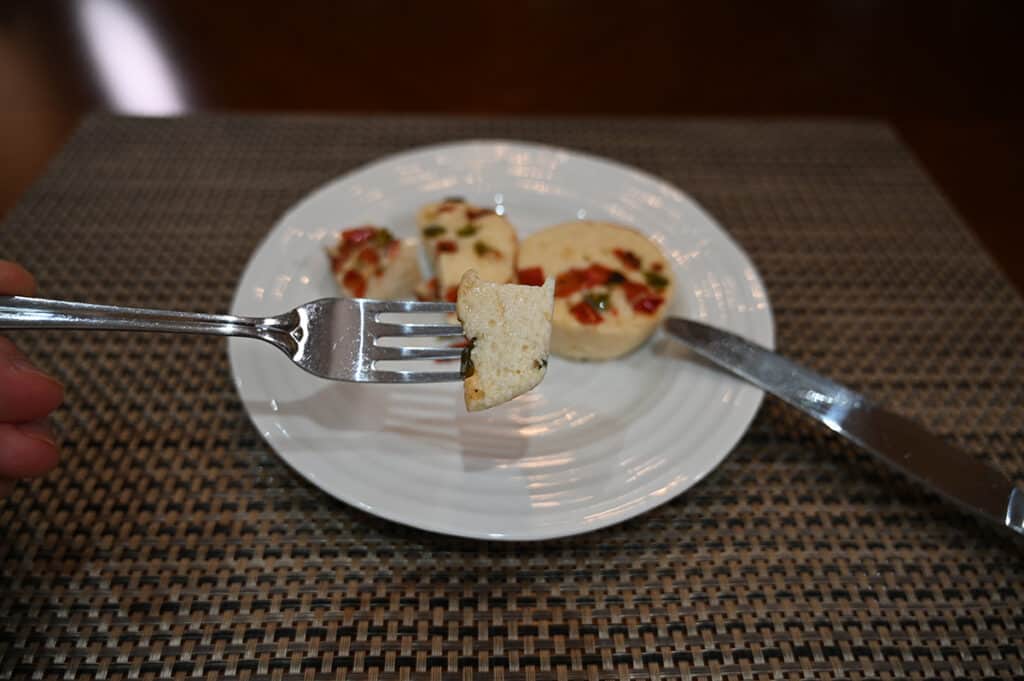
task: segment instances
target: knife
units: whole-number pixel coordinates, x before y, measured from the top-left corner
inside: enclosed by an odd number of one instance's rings
[[[831,429],[961,508],[1024,536],[1024,493],[1000,471],[947,443],[910,420],[876,405],[860,394],[775,353],[733,334],[699,322],[674,317],[666,320],[665,329],[697,354],[819,420]]]

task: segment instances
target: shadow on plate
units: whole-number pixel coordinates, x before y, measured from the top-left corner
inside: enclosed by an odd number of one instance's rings
[[[531,392],[507,404],[485,412],[467,413],[464,408],[460,389],[450,384],[399,386],[360,385],[338,382],[327,383],[314,394],[295,401],[251,402],[247,405],[254,414],[309,420],[328,431],[393,434],[462,455],[464,470],[471,472],[504,466],[527,459],[537,460],[537,471],[562,464],[577,451],[599,442],[603,451],[623,448],[627,423],[617,415],[556,405],[540,391]]]
[[[654,355],[668,359],[688,362],[720,374],[733,375],[688,349],[685,345],[666,334],[660,334],[651,342],[651,350]]]

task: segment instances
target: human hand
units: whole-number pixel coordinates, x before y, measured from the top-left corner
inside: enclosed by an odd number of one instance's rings
[[[0,497],[9,494],[18,478],[42,475],[56,466],[58,455],[55,437],[46,418],[63,400],[63,387],[57,380],[34,367],[26,356],[8,338],[0,337]],[[23,268],[12,262],[0,260],[0,294],[33,296],[36,289],[35,279]]]

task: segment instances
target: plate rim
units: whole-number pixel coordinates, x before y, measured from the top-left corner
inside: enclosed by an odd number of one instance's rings
[[[731,233],[694,198],[671,182],[650,172],[617,160],[586,151],[540,142],[502,138],[473,137],[457,139],[410,147],[377,157],[328,179],[306,192],[277,217],[251,251],[238,277],[231,301],[231,313],[235,314],[243,292],[242,284],[257,254],[267,246],[280,225],[301,208],[335,186],[355,176],[393,163],[404,157],[434,153],[443,150],[502,146],[565,155],[608,167],[649,183],[681,200],[700,214],[739,255],[764,297],[764,320],[767,342],[757,341],[771,351],[776,347],[775,316],[764,280],[750,255],[733,237]],[[234,388],[249,421],[275,456],[306,482],[321,492],[351,508],[383,520],[430,533],[475,540],[505,543],[549,541],[592,533],[637,518],[674,500],[702,482],[731,455],[739,442],[747,433],[764,403],[765,391],[744,381],[743,387],[753,395],[747,414],[743,415],[743,424],[724,440],[723,454],[707,469],[690,478],[686,486],[651,503],[641,503],[621,515],[580,526],[569,521],[537,528],[532,532],[493,534],[422,522],[419,517],[392,513],[375,505],[367,509],[321,486],[316,480],[292,463],[262,431],[246,401],[235,355],[243,339],[228,338],[228,356]]]

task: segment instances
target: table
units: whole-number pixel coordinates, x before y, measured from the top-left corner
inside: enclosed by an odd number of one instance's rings
[[[29,678],[468,679],[495,677],[508,679],[1009,678],[1024,676],[1024,561],[1019,550],[770,398],[735,451],[710,478],[653,512],[594,534],[535,544],[482,543],[427,534],[375,519],[327,497],[288,472],[248,422],[232,386],[222,339],[107,333],[22,332],[17,344],[67,384],[67,400],[56,419],[65,452],[60,470],[0,501],[0,677]],[[1020,480],[1024,473],[1024,304],[888,127],[869,120],[702,120],[199,116],[167,120],[91,116],[0,227],[0,252],[36,272],[44,295],[105,303],[225,311],[249,254],[282,211],[317,185],[380,155],[443,140],[499,136],[565,145],[637,165],[676,184],[712,212],[757,262],[774,305],[779,350],[892,406]]]
[[[640,0],[595,10],[592,0],[485,4],[471,0],[449,0],[443,12],[429,3],[352,3],[312,0],[284,8],[278,0],[246,0],[243,22],[236,3],[201,0],[152,1],[142,0],[7,0],[0,4],[0,178],[0,219],[67,138],[83,114],[96,109],[135,113],[193,113],[202,111],[387,112],[494,115],[650,115],[875,116],[891,124],[1016,285],[1024,293],[1024,262],[1013,256],[1024,249],[1024,235],[1018,227],[1019,199],[1024,189],[1024,88],[1008,86],[1019,79],[1018,27],[1024,18],[1024,3],[933,0],[927,3],[794,0],[785,3]],[[498,38],[496,50],[467,47],[467,42],[485,43]]]

